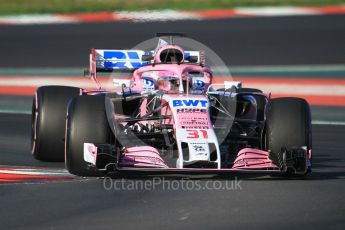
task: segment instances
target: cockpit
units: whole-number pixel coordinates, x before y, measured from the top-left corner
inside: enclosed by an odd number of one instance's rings
[[[141,76],[142,80],[142,92],[149,92],[159,90],[172,94],[179,93],[197,94],[201,94],[206,91],[209,84],[208,78],[209,79],[211,75],[207,72],[199,72],[195,71],[185,72],[181,74],[183,76],[180,76],[175,73],[171,71],[161,70],[154,71],[150,70],[150,71],[143,72]]]

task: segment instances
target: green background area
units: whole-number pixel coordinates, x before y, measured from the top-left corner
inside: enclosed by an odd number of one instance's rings
[[[315,6],[332,5],[345,4],[345,0],[0,0],[0,15],[17,14],[40,13],[64,13],[87,12],[105,11],[124,10],[167,9],[191,10],[214,9],[218,9],[245,6],[282,6],[286,5],[297,6]]]

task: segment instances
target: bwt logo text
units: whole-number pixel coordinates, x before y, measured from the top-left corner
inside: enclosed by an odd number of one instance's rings
[[[206,107],[207,105],[207,100],[193,100],[189,99],[191,100],[173,100],[173,107],[178,107],[182,106],[191,107],[195,107],[201,105],[201,107]]]

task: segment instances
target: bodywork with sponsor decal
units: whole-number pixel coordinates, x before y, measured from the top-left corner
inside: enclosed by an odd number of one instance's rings
[[[178,45],[166,41],[160,37],[157,48],[153,51],[137,50],[103,50],[91,49],[90,66],[86,74],[92,78],[97,85],[97,90],[92,91],[82,90],[80,97],[87,95],[104,98],[103,112],[107,115],[103,118],[108,125],[104,130],[110,130],[103,142],[99,142],[99,138],[89,138],[92,133],[97,133],[98,125],[86,130],[88,138],[79,138],[83,147],[76,151],[74,139],[69,137],[75,134],[73,127],[78,120],[71,119],[77,109],[75,99],[69,103],[66,127],[65,154],[66,166],[71,173],[84,176],[120,170],[184,171],[214,171],[276,173],[292,175],[305,175],[311,171],[311,135],[308,130],[296,141],[288,141],[285,137],[291,135],[291,130],[278,130],[281,124],[293,121],[296,111],[292,111],[290,115],[284,118],[281,114],[290,114],[280,105],[302,103],[296,99],[290,99],[275,101],[257,89],[242,88],[242,82],[226,81],[221,84],[213,84],[213,72],[205,63],[203,51],[185,51]],[[114,72],[116,71],[130,72],[129,78],[112,79],[114,90],[109,91],[102,88],[97,75],[101,72]],[[307,127],[310,123],[308,104],[303,112]],[[92,121],[90,113],[86,113],[81,116]],[[95,112],[95,106],[90,106],[89,111]],[[169,38],[177,34],[163,34]],[[283,118],[279,124],[279,117]]]

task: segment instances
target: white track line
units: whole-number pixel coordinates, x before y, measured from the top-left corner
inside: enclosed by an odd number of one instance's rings
[[[250,7],[240,7],[235,9],[235,13],[239,14],[254,16],[284,16],[305,15],[317,15],[321,13],[312,10],[295,7],[290,7],[286,6],[288,7],[256,7],[258,8]]]
[[[116,16],[121,19],[124,20],[131,20],[135,22],[141,22],[168,21],[189,20],[195,20],[202,19],[202,17],[200,17],[191,13],[184,12],[180,11],[170,10],[148,10],[146,11],[121,11],[115,12]]]
[[[39,15],[41,14],[36,14],[38,15],[28,15],[8,16],[4,16],[0,17],[0,21],[1,23],[12,24],[22,25],[41,24],[46,24],[67,23],[76,23],[79,21],[72,18],[61,16],[45,14]]]
[[[345,96],[345,85],[333,85],[329,84],[325,85],[317,84],[304,85],[294,84],[292,81],[292,84],[286,83],[253,83],[243,84],[247,87],[261,89],[263,92],[275,94],[285,94],[304,95],[308,95],[315,96],[313,95],[322,96]]]
[[[311,124],[316,125],[330,125],[339,126],[343,126],[345,125],[345,121],[325,121],[319,120],[315,120],[311,122],[313,123]]]
[[[57,176],[71,176],[71,175],[67,170],[63,169],[55,169],[57,170],[52,169],[48,169],[30,168],[26,168],[20,167],[16,168],[14,166],[8,167],[12,169],[1,169],[1,166],[0,169],[0,173],[10,174],[27,175],[38,175]],[[6,168],[8,168],[6,166],[3,167]]]

